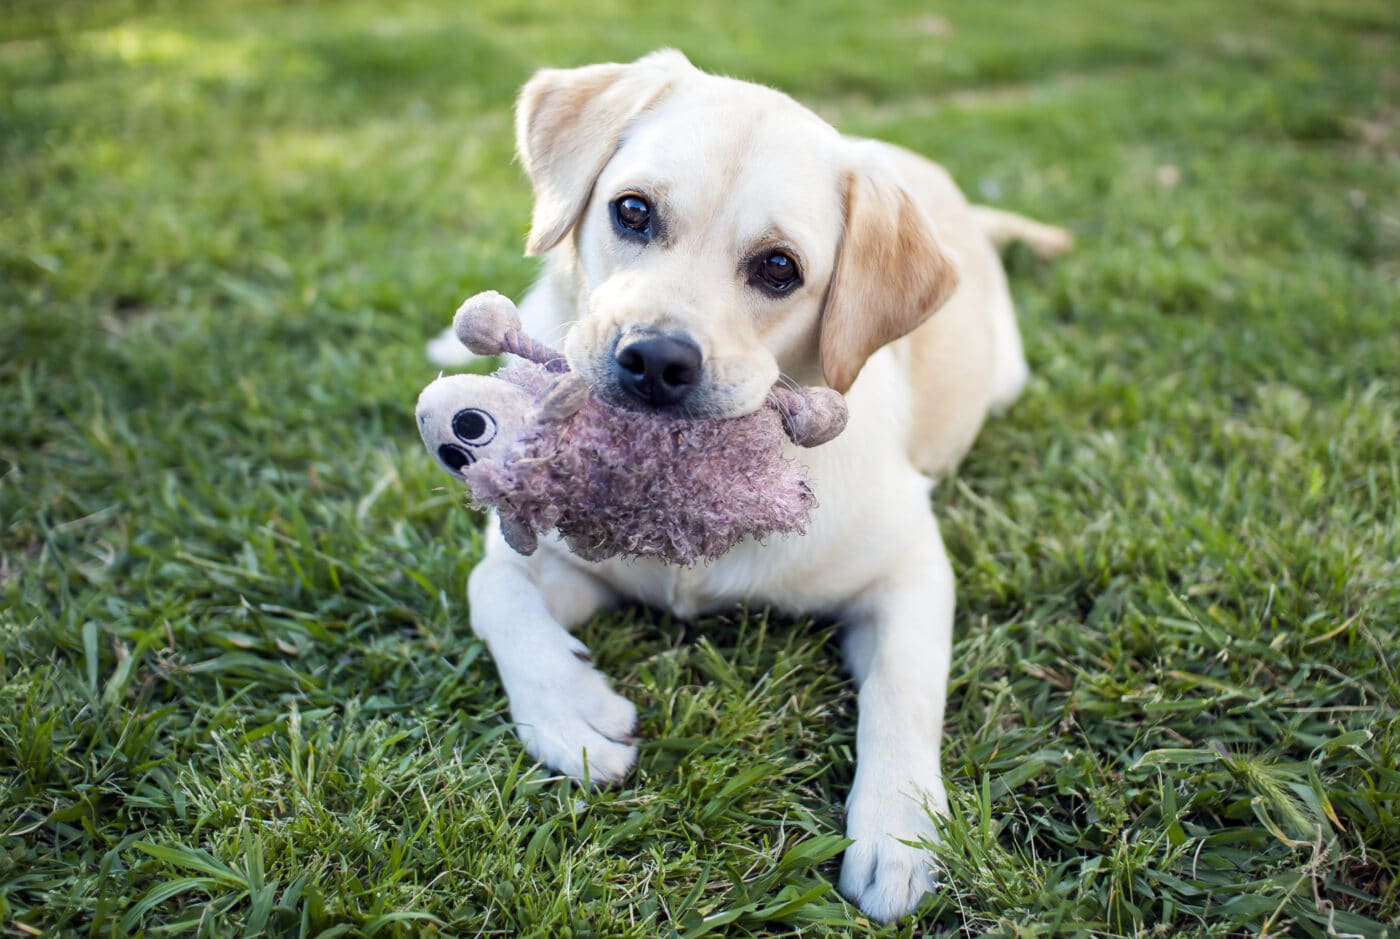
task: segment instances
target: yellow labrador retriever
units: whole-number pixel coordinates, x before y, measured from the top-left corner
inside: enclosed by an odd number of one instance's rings
[[[702,73],[675,51],[660,51],[633,63],[540,71],[525,86],[517,107],[518,150],[536,194],[527,252],[548,258],[541,278],[521,304],[528,331],[562,341],[569,360],[601,396],[624,406],[719,419],[758,409],[774,382],[824,383],[848,395],[850,426],[836,441],[795,455],[808,466],[820,504],[806,536],[742,544],[715,563],[683,569],[645,561],[584,562],[554,542],[523,558],[494,533],[469,585],[472,626],[493,654],[522,740],[532,757],[567,774],[607,784],[623,779],[637,759],[635,705],[612,690],[571,630],[608,605],[627,598],[666,608],[685,618],[744,602],[833,617],[845,625],[843,652],[858,688],[857,769],[847,805],[848,848],[839,887],[868,914],[886,921],[908,913],[932,885],[931,857],[915,843],[934,834],[930,813],[946,810],[939,751],[955,609],[953,576],[928,499],[931,481],[965,454],[989,411],[1012,401],[1028,376],[997,244],[1015,236],[1047,255],[1069,246],[1066,233],[1008,213],[970,206],[943,169],[886,143],[847,138],[787,96],[768,88]]]

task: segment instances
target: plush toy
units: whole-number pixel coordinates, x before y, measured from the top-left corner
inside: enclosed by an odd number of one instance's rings
[[[724,420],[682,419],[612,407],[599,399],[560,354],[524,335],[513,303],[491,291],[466,300],[454,318],[454,332],[472,351],[486,356],[508,353],[518,357],[492,375],[442,376],[424,389],[415,408],[418,425],[427,449],[450,473],[467,484],[474,503],[497,510],[507,542],[522,555],[535,552],[539,536],[556,529],[574,553],[594,561],[618,555],[656,558],[685,566],[719,557],[744,538],[803,531],[816,501],[802,468],[784,454],[784,434],[800,447],[816,446],[837,436],[846,424],[845,399],[829,388],[808,388],[797,391],[775,386],[766,406],[746,416]]]

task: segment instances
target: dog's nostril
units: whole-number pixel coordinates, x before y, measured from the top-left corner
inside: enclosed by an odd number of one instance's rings
[[[637,376],[645,375],[645,362],[641,354],[630,346],[617,354],[617,363],[628,372]]]
[[[673,365],[666,366],[662,373],[662,381],[667,384],[674,385],[694,384],[696,377],[694,371],[686,365]]]

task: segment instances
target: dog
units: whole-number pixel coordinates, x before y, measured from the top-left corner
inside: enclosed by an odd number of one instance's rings
[[[1068,233],[1011,213],[969,204],[943,168],[897,146],[845,136],[778,90],[701,72],[679,52],[664,49],[631,63],[539,70],[524,87],[517,103],[517,146],[535,195],[526,253],[546,258],[542,274],[520,305],[528,332],[562,340],[569,363],[610,404],[680,416],[727,419],[760,408],[774,383],[824,384],[846,395],[850,425],[835,441],[793,455],[807,466],[819,504],[806,536],[742,543],[714,563],[687,569],[645,560],[586,562],[550,541],[531,557],[519,556],[494,529],[468,584],[471,625],[494,657],[520,738],[533,758],[565,774],[606,786],[623,780],[637,758],[635,706],[612,689],[572,630],[612,604],[636,600],[688,618],[747,602],[842,623],[844,661],[858,689],[857,765],[846,808],[849,839],[838,886],[867,915],[885,921],[905,916],[932,887],[933,814],[947,811],[939,748],[952,646],[954,578],[930,504],[931,485],[966,453],[988,414],[1008,406],[1029,374],[998,247],[1017,238],[1048,258],[1069,248]],[[454,360],[451,337],[441,337],[429,351],[439,361]]]

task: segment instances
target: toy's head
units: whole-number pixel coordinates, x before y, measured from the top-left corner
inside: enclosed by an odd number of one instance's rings
[[[453,375],[439,378],[423,389],[416,406],[416,420],[424,444],[442,466],[460,480],[466,468],[483,459],[499,459],[518,438],[532,407],[532,396],[521,387],[493,377],[478,375]]]

